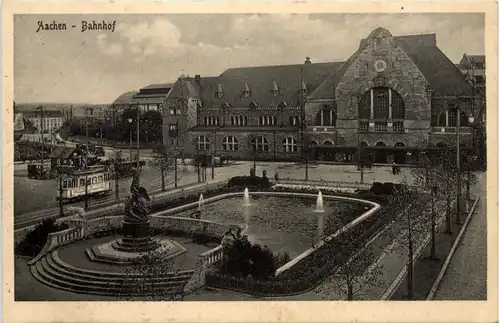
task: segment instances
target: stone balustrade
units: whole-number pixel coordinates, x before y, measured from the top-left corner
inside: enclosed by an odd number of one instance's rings
[[[223,259],[223,248],[221,244],[215,248],[207,251],[199,255],[197,261],[196,266],[189,282],[185,285],[184,290],[185,293],[189,293],[205,285],[206,279],[206,275],[209,268],[217,263]]]
[[[82,231],[78,228],[72,227],[61,231],[50,233],[47,238],[47,240],[44,246],[38,255],[30,261],[28,263],[30,266],[36,263],[40,259],[51,251],[59,247],[82,238]]]

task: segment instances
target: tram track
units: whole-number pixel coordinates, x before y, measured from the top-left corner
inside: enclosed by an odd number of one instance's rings
[[[60,217],[60,207],[53,207],[55,208],[50,208],[17,215],[14,216],[14,228],[15,230],[35,224],[47,218],[55,218]],[[125,202],[126,197],[124,196],[117,200],[113,192],[111,194],[101,197],[89,199],[89,211]],[[148,190],[151,195],[161,193],[161,178],[157,178],[147,183],[144,183],[144,187]],[[85,203],[84,200],[69,204],[65,204],[74,207],[84,207]],[[166,186],[173,184],[176,179],[170,179],[165,182]],[[177,178],[178,182],[183,176],[182,172]]]

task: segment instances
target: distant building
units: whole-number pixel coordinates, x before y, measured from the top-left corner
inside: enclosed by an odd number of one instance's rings
[[[161,111],[161,106],[172,87],[174,83],[164,83],[162,84],[152,84],[142,88],[137,92],[133,91],[122,94],[115,100],[111,106],[111,108],[120,113],[125,109],[138,107],[143,111]]]
[[[49,134],[54,133],[60,130],[63,125],[64,121],[64,117],[62,111],[47,110],[43,110],[43,112],[38,111],[24,112],[24,118],[30,121],[33,126],[35,127],[38,132],[49,133]]]
[[[486,68],[485,55],[468,55],[464,53],[464,54],[460,62],[457,66],[460,70],[470,81],[474,81],[475,86],[480,90],[483,94],[486,93]]]

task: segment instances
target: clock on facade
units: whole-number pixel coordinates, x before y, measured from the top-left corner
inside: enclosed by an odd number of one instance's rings
[[[382,72],[386,69],[387,65],[387,63],[383,60],[377,60],[375,63],[375,70],[378,72]]]

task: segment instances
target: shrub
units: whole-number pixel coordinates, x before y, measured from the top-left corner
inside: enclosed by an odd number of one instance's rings
[[[380,182],[374,182],[372,185],[372,187],[370,189],[371,192],[375,194],[385,194],[385,189],[384,185]]]
[[[35,257],[42,249],[47,241],[48,235],[51,233],[60,231],[70,228],[66,223],[56,224],[55,219],[50,218],[45,220],[37,225],[34,230],[28,233],[25,237],[16,247],[16,253],[27,256]]]
[[[234,277],[246,277],[251,276],[254,280],[269,279],[275,275],[277,261],[275,256],[267,246],[262,247],[257,244],[252,245],[246,238],[239,238],[231,245],[225,247],[224,252],[224,259],[221,263],[219,269],[221,273]]]

